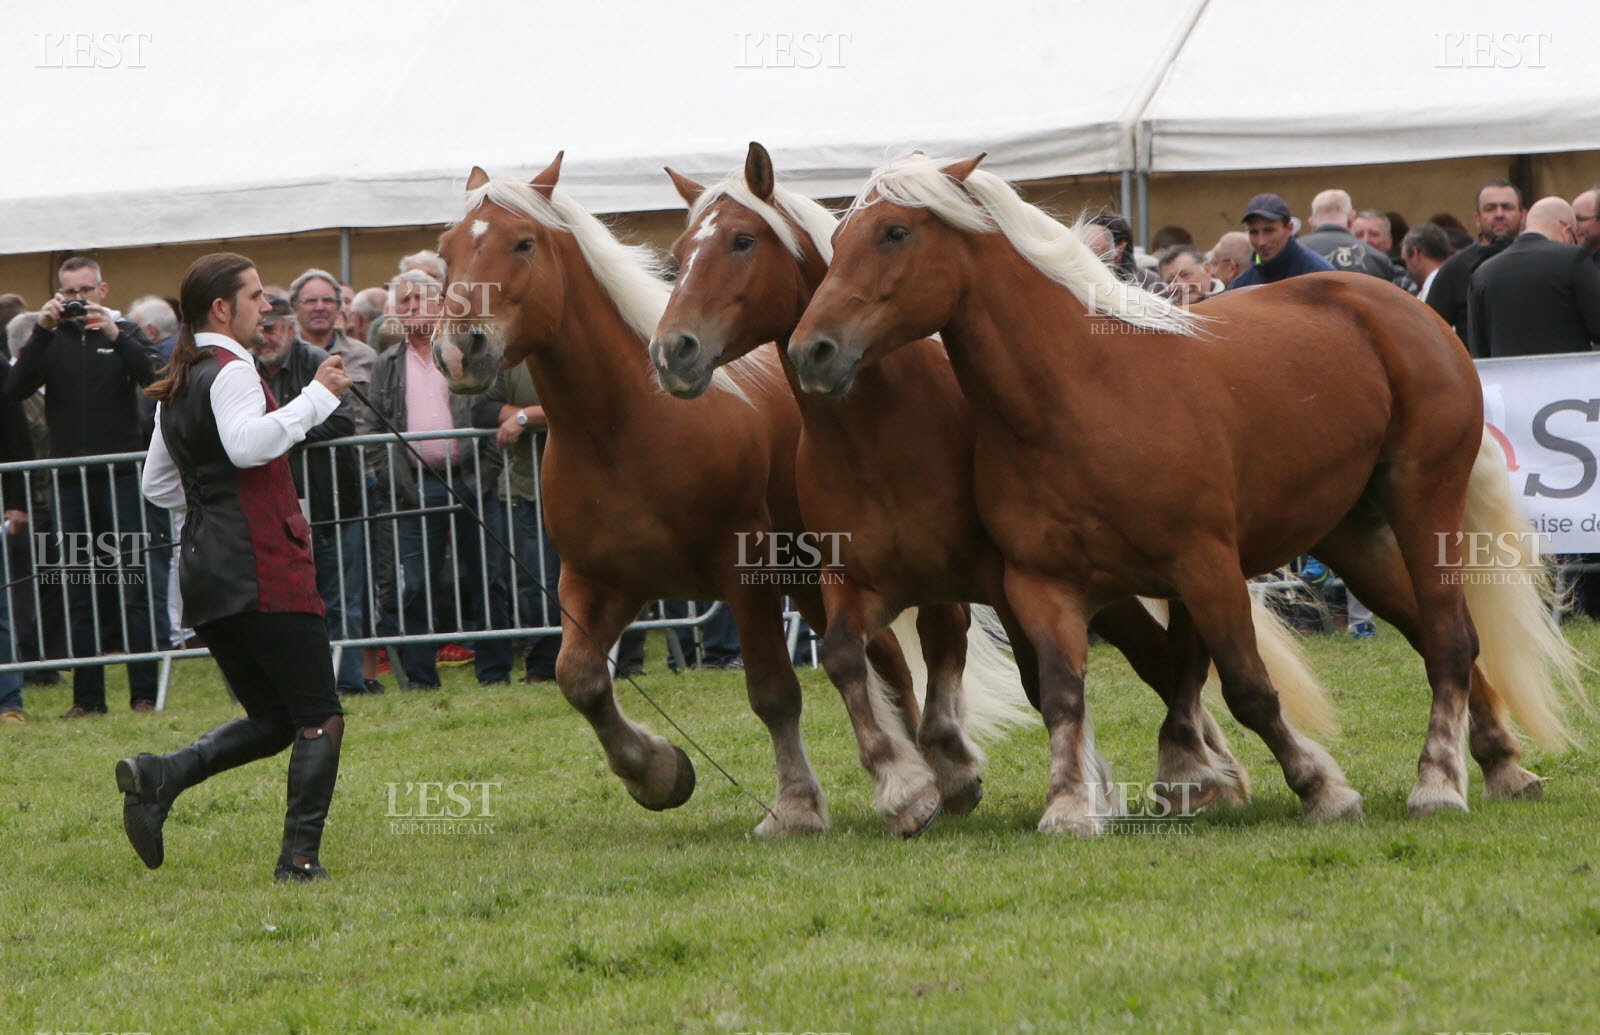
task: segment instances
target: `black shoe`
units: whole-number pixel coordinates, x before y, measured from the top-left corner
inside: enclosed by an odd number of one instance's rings
[[[293,883],[310,883],[328,877],[328,871],[318,863],[308,863],[303,866],[298,867],[291,863],[280,863],[274,871],[274,881]]]
[[[25,671],[23,675],[24,685],[30,687],[56,686],[62,684],[62,677],[59,671],[51,669],[34,669]]]
[[[366,679],[364,682],[364,692],[369,695],[380,695],[385,693],[385,688],[379,680],[375,679]]]
[[[383,685],[375,679],[366,679],[360,687],[342,687],[337,690],[340,697],[353,696],[377,695],[385,692]]]
[[[529,672],[522,678],[522,683],[527,684],[543,684],[554,683],[556,680],[554,673]],[[624,674],[619,671],[619,675]]]

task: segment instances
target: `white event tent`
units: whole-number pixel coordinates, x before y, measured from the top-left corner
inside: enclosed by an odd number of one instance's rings
[[[1005,0],[983,5],[934,0],[905,3],[568,3],[447,0],[256,5],[188,0],[136,7],[114,0],[83,0],[67,9],[33,0],[0,0],[0,90],[13,126],[0,188],[0,254],[117,247],[350,228],[435,224],[454,218],[465,173],[475,163],[498,175],[532,173],[565,148],[564,185],[597,212],[645,211],[678,205],[660,167],[711,177],[738,165],[751,138],[765,142],[791,183],[815,196],[847,196],[885,158],[912,146],[950,155],[989,151],[989,168],[1013,180],[1123,172],[1125,185],[1152,173],[1393,162],[1472,155],[1564,152],[1600,149],[1600,81],[1586,57],[1598,21],[1594,0],[1538,0],[1518,6],[1474,0],[1351,0],[1329,7],[1256,0]]]

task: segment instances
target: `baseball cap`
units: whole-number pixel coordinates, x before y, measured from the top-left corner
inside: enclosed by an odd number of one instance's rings
[[[267,295],[271,307],[268,313],[264,314],[262,319],[263,325],[273,325],[292,314],[292,310],[287,300],[279,296],[273,295]]]
[[[1255,196],[1250,200],[1241,221],[1246,221],[1252,217],[1261,217],[1284,222],[1291,220],[1291,213],[1288,205],[1280,196],[1272,193],[1263,193]]]

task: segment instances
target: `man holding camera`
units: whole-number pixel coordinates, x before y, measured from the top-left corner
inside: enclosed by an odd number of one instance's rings
[[[68,458],[144,451],[142,388],[154,381],[156,350],[135,324],[103,305],[108,291],[97,262],[81,257],[67,260],[59,270],[60,290],[40,308],[37,326],[7,376],[6,393],[18,401],[45,387],[46,421],[52,457]],[[120,557],[115,571],[64,569],[64,557],[36,558],[37,563],[57,567],[68,582],[70,644],[73,657],[93,657],[118,648],[137,654],[153,649],[144,518],[137,464],[129,463],[60,469],[53,502],[59,529],[68,535],[89,533],[95,546],[94,564],[104,567],[111,562],[101,544],[114,541]],[[77,718],[106,712],[104,665],[74,669],[74,704],[63,718]],[[153,711],[157,694],[157,663],[129,663],[130,699],[134,711]]]

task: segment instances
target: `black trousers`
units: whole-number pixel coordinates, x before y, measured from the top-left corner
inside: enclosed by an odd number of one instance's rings
[[[247,612],[203,624],[197,629],[249,717],[260,721],[303,728],[319,726],[332,716],[343,714],[336,691],[329,639],[323,617],[309,614]]]

